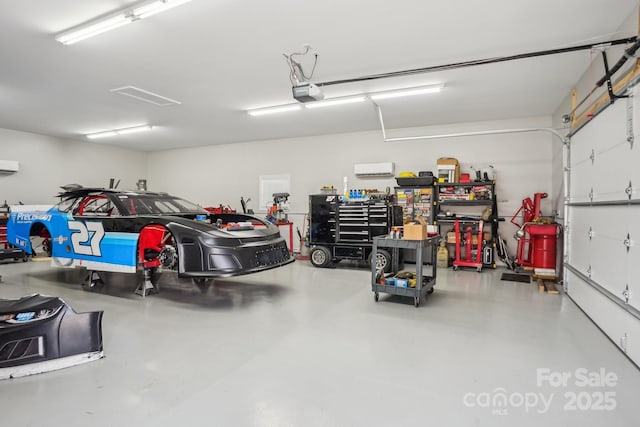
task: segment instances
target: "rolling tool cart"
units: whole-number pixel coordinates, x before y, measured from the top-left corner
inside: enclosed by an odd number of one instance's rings
[[[345,259],[358,260],[365,260],[387,272],[391,267],[391,256],[386,250],[380,250],[373,254],[372,249],[373,244],[372,239],[378,236],[387,235],[393,227],[402,225],[402,211],[400,207],[392,205],[389,197],[373,198],[366,200],[350,200],[334,194],[311,195],[309,199],[310,219],[310,261],[313,266],[323,268]]]
[[[374,263],[371,267],[371,283],[375,301],[379,301],[379,293],[385,293],[410,297],[413,297],[415,307],[419,306],[421,298],[433,292],[436,281],[436,252],[435,248],[440,238],[436,236],[421,240],[415,240],[395,239],[384,236],[373,238],[372,256],[375,257],[378,251],[385,250],[381,248],[391,249],[392,257],[391,273],[395,275],[399,270],[399,252],[401,249],[406,250],[414,250],[416,254],[416,260],[422,260],[422,262],[416,262],[415,285],[411,286],[406,280],[401,282],[397,280],[393,281],[387,281],[383,272],[376,268]],[[422,258],[425,253],[429,254],[430,260],[426,263],[431,264],[432,275],[428,276],[423,275],[423,264],[427,261]]]

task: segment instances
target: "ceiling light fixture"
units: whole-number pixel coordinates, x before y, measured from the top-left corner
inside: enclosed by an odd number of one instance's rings
[[[105,32],[156,14],[191,1],[192,0],[154,0],[144,2],[135,6],[119,11],[114,14],[88,22],[72,29],[61,33],[55,36],[55,39],[62,44],[69,45]]]
[[[319,101],[280,105],[248,110],[246,111],[250,115],[255,116],[300,110],[304,107],[308,109],[321,108],[362,102],[368,99],[375,101],[392,98],[404,97],[420,95],[440,92],[446,86],[443,84],[431,85],[393,90],[369,93],[337,98],[331,98]]]
[[[418,87],[403,89],[389,91],[379,92],[369,94],[370,98],[375,101],[379,100],[395,98],[413,96],[440,92],[444,88],[444,84],[439,85],[433,85]]]
[[[119,14],[119,15],[93,23],[87,26],[56,36],[56,40],[61,43],[66,45],[70,45],[82,40],[86,39],[105,32],[133,22],[123,14]]]
[[[152,130],[154,126],[148,125],[143,125],[139,126],[118,129],[93,133],[88,134],[84,135],[89,139],[95,139],[113,136],[123,135],[128,134],[146,131]]]
[[[305,108],[312,109],[317,108],[321,108],[333,106],[349,104],[361,102],[365,101],[367,98],[363,94],[358,96],[354,96],[350,97],[327,99],[327,100],[311,102],[304,104]]]
[[[133,10],[133,14],[139,19],[143,19],[164,11],[168,10],[174,7],[179,6],[188,2],[192,0],[157,0],[150,3],[144,5]]]
[[[286,105],[270,107],[247,110],[247,113],[252,116],[256,116],[287,112],[299,110],[302,108],[299,104],[292,104],[290,105]]]

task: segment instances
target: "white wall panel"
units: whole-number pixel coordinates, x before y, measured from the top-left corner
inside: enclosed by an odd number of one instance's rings
[[[0,150],[2,157],[20,161],[20,172],[8,175],[0,175],[0,204],[6,200],[10,204],[16,204],[21,201],[27,204],[55,204],[59,199],[54,196],[60,192],[60,186],[75,183],[91,187],[108,187],[110,177],[121,181],[119,188],[134,188],[138,179],[145,178],[147,174],[147,157],[146,153],[126,149],[93,142],[87,142],[63,139],[5,129],[0,129]]]

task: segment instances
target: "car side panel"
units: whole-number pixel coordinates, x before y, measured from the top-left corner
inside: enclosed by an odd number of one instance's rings
[[[132,233],[113,231],[109,231],[109,227],[105,227],[102,218],[79,217],[61,213],[54,219],[56,234],[52,235],[54,264],[58,266],[69,267],[75,267],[79,266],[101,271],[124,272],[135,272],[137,264],[136,252],[139,233]]]
[[[51,211],[39,211],[11,212],[7,226],[7,239],[9,243],[21,249],[28,254],[32,254],[33,250],[30,238],[30,233],[32,226],[36,223],[41,223],[51,231],[51,222],[54,215]]]

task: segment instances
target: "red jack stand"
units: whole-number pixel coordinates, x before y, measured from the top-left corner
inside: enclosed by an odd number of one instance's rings
[[[472,226],[466,226],[464,235],[465,247],[465,258],[462,260],[461,245],[462,236],[459,219],[455,221],[456,245],[456,258],[453,262],[453,269],[456,270],[460,267],[469,267],[476,268],[478,272],[481,272],[483,265],[482,261],[483,243],[483,222],[481,219],[477,225],[477,243],[475,247],[476,252],[474,257],[473,252],[472,236],[474,231]]]

